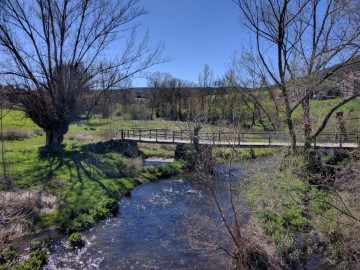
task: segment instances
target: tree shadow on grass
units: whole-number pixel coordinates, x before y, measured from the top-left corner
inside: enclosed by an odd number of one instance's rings
[[[106,218],[112,214],[116,214],[118,210],[118,205],[117,201],[120,196],[129,194],[129,187],[135,186],[135,181],[126,177],[127,173],[132,172],[127,167],[126,160],[119,154],[114,153],[100,154],[90,153],[92,152],[70,151],[56,155],[52,154],[33,156],[24,159],[28,167],[21,172],[22,182],[23,186],[40,188],[40,195],[55,199],[52,209],[57,209],[47,215],[34,214],[34,219],[36,224],[39,228],[53,226],[60,228],[64,232],[69,233],[90,227],[96,221]]]
[[[85,153],[78,151],[72,151],[56,155],[52,154],[39,156],[39,162],[35,169],[35,177],[37,182],[50,192],[61,193],[68,191],[76,192],[80,198],[86,190],[92,190],[97,193],[104,194],[111,198],[116,198],[120,196],[119,191],[126,189],[125,185],[118,179],[126,176],[126,164],[121,159],[117,160],[112,160],[104,155],[100,157],[92,153]]]

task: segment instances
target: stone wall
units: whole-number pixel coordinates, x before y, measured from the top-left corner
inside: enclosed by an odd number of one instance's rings
[[[127,157],[133,158],[141,155],[141,151],[140,153],[137,143],[138,142],[126,140],[110,140],[108,141],[104,141],[85,145],[81,146],[81,151],[86,151],[98,153],[117,152],[122,154]]]

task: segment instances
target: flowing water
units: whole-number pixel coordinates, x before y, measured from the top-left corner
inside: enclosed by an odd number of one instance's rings
[[[187,179],[172,178],[167,180],[140,185],[132,191],[131,196],[120,200],[120,210],[117,216],[100,223],[90,230],[84,233],[87,243],[85,248],[74,252],[66,249],[64,240],[55,242],[50,251],[49,265],[45,269],[185,269],[229,269],[230,263],[230,257],[219,251],[210,253],[190,248],[188,239],[184,233],[188,225],[187,221],[193,216],[197,209],[205,208],[211,192],[205,188],[204,183]],[[220,169],[219,175],[223,174]]]
[[[100,269],[160,269],[164,270],[189,269],[207,269],[211,270],[226,269],[231,269],[231,258],[219,250],[210,252],[202,248],[195,249],[189,240],[189,226],[196,226],[190,221],[203,219],[202,224],[203,228],[210,228],[214,224],[221,224],[211,213],[218,214],[213,204],[208,204],[213,198],[206,181],[199,181],[187,179],[172,178],[152,183],[142,184],[133,190],[130,197],[123,198],[119,201],[120,205],[120,211],[116,216],[100,223],[90,230],[83,233],[86,238],[86,247],[76,251],[72,251],[66,248],[67,243],[62,236],[56,237],[50,249],[49,262],[45,270],[61,269],[66,270],[87,269],[91,270]],[[228,183],[235,183],[234,179],[244,179],[242,172],[251,170],[256,162],[257,167],[262,166],[269,168],[275,163],[267,164],[263,160],[252,162],[249,167],[243,162],[239,164],[233,164],[230,169],[226,166],[216,166],[216,184],[218,199],[223,200],[228,194]],[[312,255],[306,258],[305,268],[298,263],[292,265],[291,269],[328,269],[321,264],[321,257]],[[241,200],[235,203],[242,209],[241,216],[241,222],[247,222],[246,204]],[[220,235],[219,241],[223,245],[226,234],[221,234],[221,225],[214,230]],[[152,166],[160,166],[160,161],[146,163]],[[222,205],[226,206],[226,200]],[[213,224],[211,220],[216,220]]]

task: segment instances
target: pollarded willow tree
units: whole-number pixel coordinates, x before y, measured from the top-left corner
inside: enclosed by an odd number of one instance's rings
[[[136,30],[138,26],[138,19],[148,12],[138,5],[140,0],[0,0],[0,53],[1,57],[0,72],[3,81],[14,86],[8,89],[4,94],[6,98],[18,106],[46,133],[46,150],[59,150],[70,123],[75,120],[78,115],[78,105],[84,92],[94,89],[101,93],[116,86],[120,82],[153,65],[167,60],[161,57],[162,44],[152,50],[148,49],[148,35],[138,41],[136,37]],[[118,48],[111,47],[114,53],[105,60],[105,56],[109,51],[109,47],[117,40]],[[103,80],[104,76],[109,78],[104,84]]]
[[[296,149],[296,143],[299,136],[296,132],[293,116],[294,111],[301,106],[303,114],[303,133],[306,146],[310,147],[312,141],[316,139],[324,129],[332,114],[343,105],[359,96],[360,94],[359,86],[353,84],[354,91],[335,105],[325,114],[318,127],[314,130],[310,112],[310,99],[318,94],[330,85],[331,87],[344,80],[353,66],[359,63],[360,41],[360,27],[359,0],[353,0],[254,0],[232,0],[240,9],[242,13],[242,19],[246,27],[253,33],[255,40],[254,58],[258,62],[254,67],[254,74],[260,74],[262,83],[266,80],[268,85],[277,87],[280,91],[285,110],[285,119],[292,143],[292,148]]]

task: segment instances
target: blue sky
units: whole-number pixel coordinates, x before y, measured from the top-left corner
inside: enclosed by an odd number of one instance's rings
[[[149,29],[151,43],[154,45],[161,40],[165,42],[165,47],[164,54],[172,58],[171,62],[152,67],[149,71],[154,71],[167,72],[178,78],[187,80],[197,82],[199,72],[203,69],[206,62],[214,72],[215,77],[219,77],[223,75],[232,56],[236,50],[241,50],[244,29],[239,22],[239,9],[229,0],[142,0],[141,4],[151,12],[141,19],[142,24],[141,29]],[[139,86],[145,86],[145,81],[141,79],[134,81],[134,85]]]

